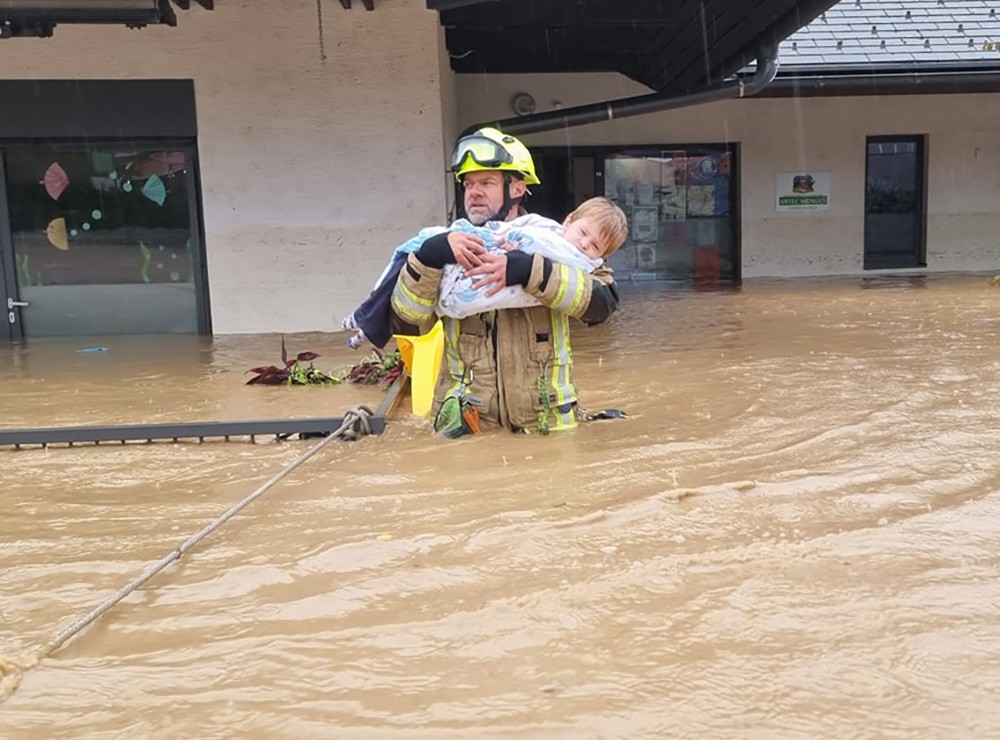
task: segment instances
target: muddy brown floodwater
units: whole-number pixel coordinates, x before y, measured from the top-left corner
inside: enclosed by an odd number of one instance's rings
[[[330,445],[192,551],[32,670],[0,706],[0,737],[143,737],[336,738],[993,737],[1000,735],[1000,292],[981,275],[759,282],[717,292],[648,285],[626,286],[624,308],[606,326],[574,330],[578,381],[588,408],[623,407],[631,419],[597,422],[548,438],[497,433],[453,442],[432,437],[424,421],[399,414],[383,436]],[[220,442],[0,450],[0,658],[9,668],[313,446],[313,441]],[[246,388],[242,370],[277,357],[277,336],[44,339],[0,352],[0,426],[19,427],[338,415],[357,402],[379,403],[375,388]],[[320,367],[336,367],[357,359],[337,333],[288,336],[291,351],[320,351]],[[109,347],[105,353],[78,353],[97,341]]]

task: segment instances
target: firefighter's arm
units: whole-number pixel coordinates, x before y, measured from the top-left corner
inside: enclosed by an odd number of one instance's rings
[[[591,325],[606,321],[618,307],[619,297],[612,270],[604,264],[592,273],[547,259],[539,254],[532,255],[522,252],[512,251],[507,254],[506,281],[507,285],[522,285],[527,292],[552,309],[568,314]]]
[[[401,271],[391,298],[392,316],[391,326],[395,333],[410,334],[424,334],[432,328],[437,319],[434,309],[437,301],[444,266],[455,259],[447,239],[448,233],[428,238],[416,252],[410,254]]]

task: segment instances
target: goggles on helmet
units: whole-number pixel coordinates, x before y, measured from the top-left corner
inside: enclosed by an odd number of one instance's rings
[[[466,159],[470,158],[481,167],[492,168],[513,164],[513,156],[502,145],[484,136],[474,134],[460,139],[457,143],[452,156],[451,164],[452,170],[456,171],[462,166]]]

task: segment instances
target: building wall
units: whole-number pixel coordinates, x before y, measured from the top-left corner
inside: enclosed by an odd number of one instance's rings
[[[997,269],[996,235],[1000,232],[1000,209],[995,198],[1000,186],[1000,95],[915,96],[732,100],[526,136],[528,146],[652,144],[739,143],[741,156],[742,268],[743,277],[862,274],[866,136],[920,134],[927,135],[928,179],[927,271],[975,271]],[[509,101],[518,90],[534,95],[538,112],[649,93],[647,88],[618,75],[546,75],[458,76],[459,123],[462,128],[476,122],[513,117]],[[776,209],[776,174],[806,169],[831,174],[831,207],[825,212],[778,213]]]
[[[423,226],[446,218],[445,142],[442,118],[454,118],[454,92],[436,12],[426,10],[424,0],[379,0],[375,12],[365,11],[358,2],[349,12],[333,1],[323,1],[321,25],[315,0],[257,2],[229,0],[210,12],[197,7],[178,13],[178,26],[131,30],[124,27],[59,25],[52,39],[16,39],[0,42],[0,69],[10,79],[82,79],[191,78],[195,84],[207,259],[214,332],[219,333],[326,330],[367,294],[394,246]]]

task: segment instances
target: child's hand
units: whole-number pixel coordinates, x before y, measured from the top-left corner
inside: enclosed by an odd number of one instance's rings
[[[447,240],[457,263],[467,271],[481,264],[480,255],[486,252],[483,239],[472,234],[458,231],[453,231],[448,234]]]
[[[498,244],[500,248],[505,251],[512,251],[517,249],[516,245],[512,244],[505,240]]]

